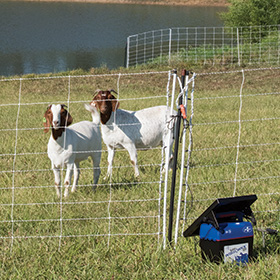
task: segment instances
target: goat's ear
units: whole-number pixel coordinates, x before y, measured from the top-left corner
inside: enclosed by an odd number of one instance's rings
[[[61,104],[62,109],[64,110],[64,115],[65,113],[64,117],[67,122],[66,125],[67,126],[71,125],[73,121],[73,119],[69,112],[64,108],[68,106],[65,106],[67,105]]]
[[[115,111],[118,109],[120,104],[118,100],[111,94],[110,93],[110,97],[112,105],[112,110]]]
[[[44,117],[43,120],[44,125],[45,129],[44,127],[44,131],[46,134],[49,130],[50,124],[48,118]]]
[[[50,111],[50,107],[52,106],[48,106],[47,110],[44,115],[43,119],[43,123],[45,128],[44,127],[44,131],[46,134],[49,130],[50,124],[51,123],[50,118],[51,114]]]
[[[65,109],[64,108],[65,112],[66,115],[65,116],[67,122],[66,125],[67,126],[71,125],[73,121],[73,119],[69,112]]]
[[[67,126],[71,125],[73,121],[73,119],[69,112],[67,110]]]
[[[112,110],[115,111],[118,109],[120,104],[118,100],[116,99],[112,101]]]

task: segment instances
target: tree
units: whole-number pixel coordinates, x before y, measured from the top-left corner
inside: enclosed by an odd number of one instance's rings
[[[276,25],[280,24],[280,0],[227,0],[230,4],[228,11],[220,14],[221,19],[224,21],[225,25],[229,27],[248,26],[271,25]]]

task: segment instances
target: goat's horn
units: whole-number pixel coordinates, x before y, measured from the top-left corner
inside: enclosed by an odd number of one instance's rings
[[[109,91],[114,93],[118,95],[118,93],[113,89],[109,90]]]

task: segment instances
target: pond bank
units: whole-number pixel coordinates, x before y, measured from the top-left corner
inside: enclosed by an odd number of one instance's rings
[[[89,0],[10,0],[12,1],[16,1],[35,2],[71,2],[88,3],[92,3],[113,4],[134,4],[153,5],[162,5],[195,6],[227,6],[229,1],[225,0],[142,0]]]

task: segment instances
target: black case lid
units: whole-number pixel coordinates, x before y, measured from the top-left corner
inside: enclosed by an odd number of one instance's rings
[[[218,213],[236,211],[242,212],[246,216],[254,218],[250,207],[257,199],[257,195],[249,195],[245,196],[233,197],[225,198],[221,198],[217,199],[201,214],[183,234],[184,237],[199,235],[199,229],[201,224],[206,221],[215,220],[215,214]]]

